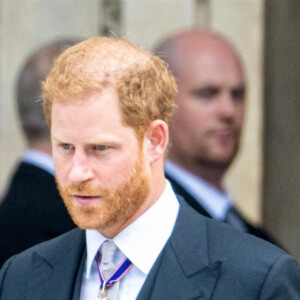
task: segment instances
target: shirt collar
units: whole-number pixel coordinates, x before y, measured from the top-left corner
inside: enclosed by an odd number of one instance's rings
[[[23,153],[22,160],[23,162],[31,164],[36,166],[44,170],[53,175],[54,175],[55,171],[54,170],[54,165],[52,157],[48,154],[35,150],[27,150]]]
[[[175,195],[168,181],[165,188],[159,199],[145,212],[137,219],[116,236],[113,240],[122,253],[140,270],[146,275],[147,275],[156,260],[171,234],[176,220],[179,208],[179,204]],[[95,230],[86,230],[87,256],[87,273],[86,271],[87,277],[89,277],[94,259],[103,242],[107,239],[102,234]]]
[[[195,198],[198,203],[202,205],[214,219],[224,220],[227,212],[229,208],[233,205],[233,202],[226,190],[222,193],[211,185],[202,179],[194,175],[183,169],[174,163],[168,160],[165,166],[165,172],[173,178]]]

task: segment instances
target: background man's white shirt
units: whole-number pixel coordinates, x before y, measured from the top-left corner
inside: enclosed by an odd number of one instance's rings
[[[227,212],[229,208],[233,206],[233,201],[227,192],[224,189],[224,193],[220,192],[208,183],[196,176],[188,172],[180,167],[174,163],[168,160],[165,166],[165,171],[167,175],[169,175],[185,189],[186,189],[191,196],[196,199],[201,206],[215,219],[220,220],[224,220]]]
[[[54,164],[53,160],[51,156],[45,153],[39,151],[33,150],[26,150],[23,154],[22,158],[22,162],[25,162],[38,167],[46,171],[52,175],[54,175],[55,172],[54,168]]]

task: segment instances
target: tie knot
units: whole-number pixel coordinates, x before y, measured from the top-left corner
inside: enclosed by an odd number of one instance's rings
[[[113,264],[114,266],[114,258],[116,253],[118,249],[114,242],[111,240],[106,240],[102,245],[102,251],[101,264]]]

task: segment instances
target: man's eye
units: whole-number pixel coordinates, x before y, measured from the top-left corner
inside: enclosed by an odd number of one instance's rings
[[[233,89],[231,92],[231,94],[232,98],[236,101],[242,102],[245,98],[245,88],[236,88],[238,89]]]
[[[192,95],[197,98],[200,99],[206,99],[204,100],[210,99],[214,97],[219,93],[219,89],[216,87],[203,87],[205,88],[196,89],[192,91]]]
[[[106,150],[107,148],[107,146],[103,145],[97,145],[97,150],[102,151]]]
[[[61,144],[62,148],[66,150],[69,150],[71,147],[71,145],[69,144]]]

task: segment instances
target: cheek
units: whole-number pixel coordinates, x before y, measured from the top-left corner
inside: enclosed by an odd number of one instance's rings
[[[103,184],[108,187],[112,187],[110,188],[116,187],[124,181],[133,174],[135,164],[133,163],[135,162],[130,159],[132,158],[127,158],[127,159],[120,161],[122,160],[116,160],[116,161],[105,164],[98,163],[97,165],[94,165],[94,171],[99,183]]]
[[[180,134],[184,134],[191,135],[192,132],[196,132],[201,133],[199,132],[205,131],[205,128],[211,126],[208,124],[210,124],[213,118],[211,117],[209,113],[202,110],[198,107],[200,106],[194,108],[189,108],[185,107],[180,111],[178,110],[174,116],[173,122],[174,126],[174,129],[179,132],[183,131],[184,132]]]
[[[66,169],[65,169],[63,164],[61,164],[58,162],[56,162],[55,165],[55,176],[57,180],[60,184],[60,185],[65,186],[66,186],[67,182],[66,181]]]
[[[243,107],[244,108],[239,108],[241,109],[237,110],[236,115],[236,123],[238,128],[242,128],[243,126],[244,121],[245,117],[245,108]]]
[[[210,104],[204,103],[197,99],[190,97],[179,98],[177,103],[178,107],[174,113],[174,120],[182,125],[189,123],[194,124],[193,127],[203,126],[212,118],[214,113],[214,108]]]
[[[54,153],[53,152],[53,156],[55,171],[55,175],[57,179],[62,186],[65,186],[67,183],[67,175],[69,171],[69,167],[67,161],[63,159],[59,158],[61,157],[59,156]]]

